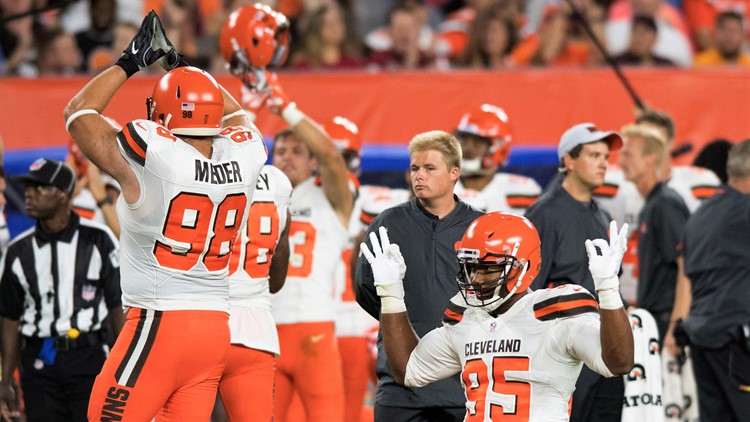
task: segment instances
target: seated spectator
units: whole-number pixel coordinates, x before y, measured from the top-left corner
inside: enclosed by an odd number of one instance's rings
[[[478,68],[496,69],[512,67],[516,64],[510,55],[518,40],[518,29],[514,20],[509,16],[505,8],[497,4],[482,10],[477,17],[470,29],[468,44],[459,60],[460,65]]]
[[[4,57],[3,74],[13,74],[25,76],[34,76],[36,70],[31,64],[36,54],[34,47],[35,40],[33,28],[34,24],[33,17],[28,17],[14,20],[0,25],[0,54]],[[33,0],[0,0],[0,17],[3,18],[25,12],[33,7]]]
[[[731,65],[750,66],[750,55],[742,51],[745,34],[742,15],[733,11],[727,11],[717,15],[713,40],[714,46],[696,56],[694,64],[697,67],[724,65]]]
[[[574,4],[577,10],[571,10],[569,3],[563,2],[558,5],[552,4],[548,5],[544,14],[544,19],[538,34],[527,37],[518,49],[521,53],[514,54],[519,64],[527,64],[560,66],[573,65],[581,66],[603,64],[603,58],[594,45],[591,39],[576,20],[574,13],[579,13],[587,22],[600,41],[604,43],[603,23],[604,9],[592,0],[575,0]]]
[[[421,23],[419,18],[413,8],[403,6],[399,6],[392,11],[389,18],[389,29],[392,46],[387,50],[371,52],[370,61],[375,65],[386,70],[409,69],[425,68],[431,65],[432,61],[431,55],[421,49],[419,45],[419,39]]]
[[[628,49],[632,24],[633,16],[650,16],[656,21],[657,29],[657,40],[652,52],[657,56],[667,59],[679,66],[685,67],[692,64],[692,50],[686,24],[678,9],[671,5],[660,0],[618,0],[610,7],[605,28],[606,39],[609,53],[613,56],[621,55]]]
[[[88,60],[92,51],[99,47],[108,47],[112,45],[113,39],[113,29],[116,18],[116,0],[91,0],[89,10],[91,25],[89,29],[75,34],[78,47],[82,55],[84,70],[88,70]]]
[[[617,63],[624,65],[653,66],[675,66],[670,60],[656,55],[652,53],[657,37],[657,26],[655,21],[652,17],[646,16],[637,16],[633,18],[629,50],[624,53],[614,58]]]
[[[55,28],[45,32],[39,37],[37,50],[38,54],[36,62],[38,75],[56,75],[58,76],[75,74],[81,72],[82,57],[74,36],[60,28]]]
[[[343,10],[336,3],[320,7],[309,15],[301,37],[302,41],[302,48],[292,59],[292,67],[299,69],[331,69],[354,68],[364,66],[361,49],[356,35],[348,31]]]
[[[715,46],[713,36],[712,36],[717,17],[721,12],[732,11],[739,13],[743,17],[746,22],[750,21],[750,0],[689,0],[683,2],[683,8],[690,33],[691,38],[695,47],[696,51],[701,52]]]
[[[96,74],[106,69],[115,63],[125,49],[136,34],[139,28],[139,26],[129,21],[120,22],[114,26],[113,33],[113,40],[111,46],[105,46],[97,48],[90,53],[87,63],[87,66],[90,73]]]
[[[419,22],[419,29],[418,44],[421,51],[433,51],[436,38],[435,33],[429,25],[429,11],[422,0],[396,0],[394,6],[389,8],[391,14],[395,8],[404,8],[410,10],[416,17]],[[393,42],[389,25],[384,25],[368,32],[365,38],[365,45],[372,51],[383,51],[391,49]]]

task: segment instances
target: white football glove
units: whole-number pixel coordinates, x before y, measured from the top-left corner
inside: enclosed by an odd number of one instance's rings
[[[609,243],[604,239],[586,240],[585,245],[589,261],[589,269],[592,275],[596,291],[599,296],[600,308],[605,309],[616,309],[623,306],[619,291],[619,282],[618,273],[624,254],[627,249],[627,238],[628,224],[624,224],[618,233],[616,221],[611,221],[609,232]],[[596,252],[596,246],[601,250],[601,255]]]
[[[372,253],[364,241],[360,246],[361,250],[371,267],[377,294],[381,299],[381,313],[395,313],[406,312],[406,307],[404,301],[404,295],[403,278],[405,274],[406,266],[397,244],[390,244],[386,228],[381,226],[378,231],[380,239],[374,232],[370,233],[370,241],[372,245]]]

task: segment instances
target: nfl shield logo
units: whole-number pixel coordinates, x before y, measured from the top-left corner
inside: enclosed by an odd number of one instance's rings
[[[31,171],[36,171],[43,167],[46,162],[46,158],[40,158],[38,159],[32,163],[29,169]]]
[[[96,295],[96,287],[91,285],[83,285],[82,290],[82,299],[86,301],[93,301]]]

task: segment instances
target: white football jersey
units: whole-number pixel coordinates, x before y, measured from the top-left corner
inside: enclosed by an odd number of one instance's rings
[[[619,224],[628,223],[630,227],[629,232],[628,249],[623,258],[622,265],[623,273],[620,278],[621,284],[620,294],[631,303],[636,303],[636,297],[639,270],[638,257],[638,239],[639,215],[646,201],[640,194],[633,183],[626,180],[621,168],[615,165],[610,165],[605,175],[604,185],[594,191],[594,199],[604,207]],[[672,170],[667,186],[675,190],[683,200],[691,213],[699,207],[703,200],[713,195],[721,182],[715,174],[709,170],[703,168],[691,166],[675,166]]]
[[[387,209],[405,202],[409,201],[412,195],[412,191],[405,189],[398,189],[381,186],[369,185],[361,187],[360,194],[360,200],[355,203],[355,210],[353,214],[358,217],[361,224],[361,230],[366,230],[377,215]]]
[[[290,207],[292,219],[289,232],[290,254],[287,277],[283,288],[272,297],[273,315],[277,324],[289,324],[306,322],[334,321],[336,316],[336,300],[335,281],[336,271],[339,267],[342,254],[349,244],[348,232],[327,199],[318,179],[310,178],[294,188]]]
[[[81,217],[89,219],[105,225],[107,225],[107,223],[102,212],[96,203],[96,201],[92,193],[87,188],[83,188],[76,197],[73,198],[72,203],[73,210]],[[120,190],[119,184],[109,175],[103,173],[100,175],[105,186],[112,186]]]
[[[339,291],[335,324],[337,337],[367,337],[378,324],[378,321],[363,310],[356,300],[350,268],[351,249],[352,243],[369,224],[376,215],[383,210],[399,204],[409,199],[408,191],[380,186],[366,185],[360,187],[359,194],[355,202],[350,221],[349,228],[350,244],[342,255],[342,262],[337,274],[337,282]],[[367,213],[363,214],[363,209],[367,209]],[[363,215],[365,219],[368,223],[362,221]]]
[[[506,173],[496,173],[490,183],[480,191],[465,188],[459,179],[454,189],[455,193],[464,201],[478,209],[485,212],[508,211],[523,215],[528,208],[532,205],[541,194],[541,188],[534,179],[524,176]]]
[[[271,294],[269,290],[269,275],[271,259],[280,237],[287,224],[287,212],[291,199],[292,187],[288,178],[276,167],[265,165],[261,171],[256,187],[245,228],[241,234],[240,242],[233,249],[229,266],[229,298],[231,307],[229,320],[231,335],[231,342],[255,349],[279,354],[279,346],[277,332],[271,311]]]
[[[193,147],[172,134],[162,126],[149,120],[136,120],[126,125],[117,136],[119,148],[137,177],[141,188],[140,199],[129,205],[121,194],[116,205],[121,227],[121,262],[123,306],[160,310],[214,310],[229,311],[228,292],[228,263],[233,245],[246,221],[247,213],[260,171],[268,155],[260,135],[250,129],[241,127],[228,128],[213,138],[211,159],[207,159]]]
[[[467,308],[462,315],[453,315],[460,321],[452,325],[446,324],[424,335],[410,357],[406,369],[405,382],[407,386],[419,387],[460,372],[466,396],[467,420],[487,421],[504,419],[524,421],[567,421],[569,402],[583,363],[599,374],[609,377],[613,376],[602,360],[599,329],[600,325],[597,302],[589,292],[577,285],[564,285],[556,288],[533,291],[522,298],[506,312],[496,317],[479,308]],[[460,292],[451,302],[464,303]]]

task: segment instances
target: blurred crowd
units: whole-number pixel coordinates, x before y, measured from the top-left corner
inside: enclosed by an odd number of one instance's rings
[[[506,69],[548,66],[605,66],[607,61],[602,49],[618,64],[633,66],[694,66],[749,65],[747,24],[750,13],[750,0],[321,0],[260,0],[283,13],[292,23],[291,53],[284,70],[298,71],[343,70],[384,71],[403,69]],[[97,73],[113,63],[136,32],[143,16],[152,8],[162,16],[169,38],[191,64],[213,72],[223,72],[225,65],[216,46],[221,26],[232,10],[254,2],[245,0],[0,0],[0,75],[29,77]],[[40,12],[13,18],[32,10]]]

